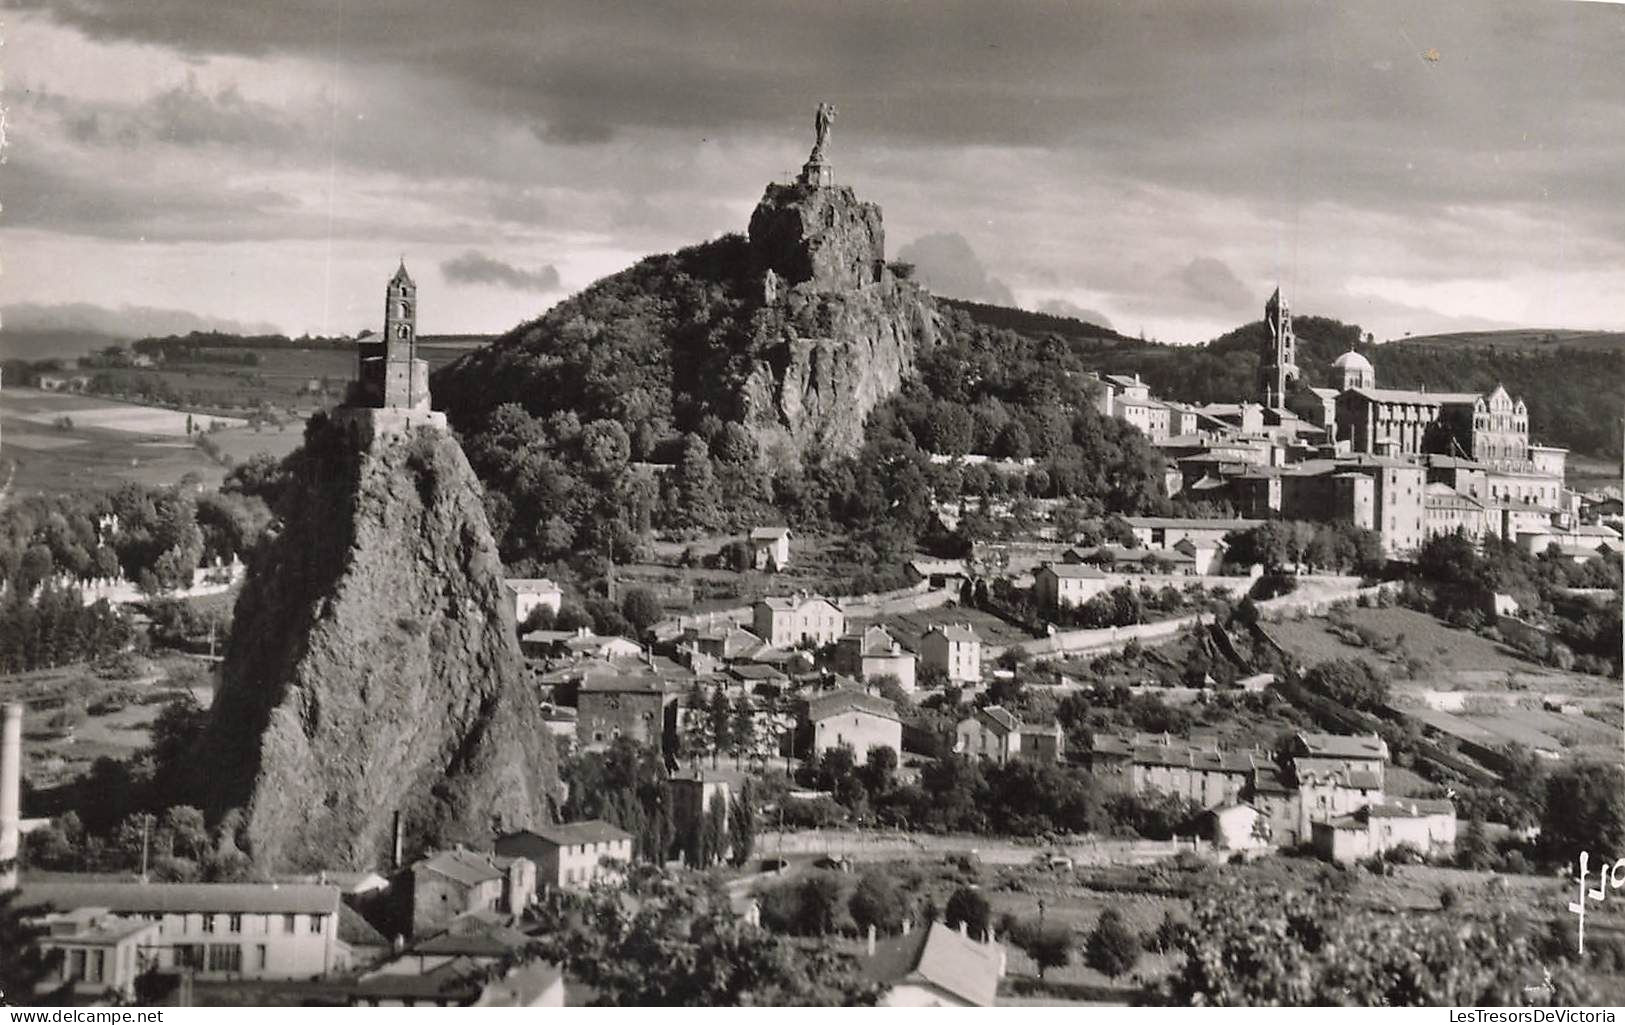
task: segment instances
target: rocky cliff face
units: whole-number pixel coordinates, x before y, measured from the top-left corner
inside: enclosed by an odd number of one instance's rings
[[[367,867],[387,863],[393,814],[404,815],[408,852],[459,841],[486,842],[497,816],[506,827],[548,821],[558,782],[553,743],[520,679],[521,660],[496,550],[481,505],[478,483],[453,437],[429,430],[358,449],[338,426],[318,418],[309,428],[279,536],[256,557],[238,603],[221,683],[199,761],[210,773],[207,789],[213,808],[244,808],[251,856],[263,870]]]
[[[742,402],[748,422],[756,428],[764,451],[802,455],[813,450],[848,455],[862,446],[864,420],[875,405],[898,390],[913,368],[916,351],[937,341],[938,315],[932,297],[917,286],[894,275],[884,263],[884,231],[879,206],[859,201],[850,187],[771,184],[750,220],[750,242],[753,261],[762,277],[763,305],[753,321],[751,351],[761,354],[743,388]]]

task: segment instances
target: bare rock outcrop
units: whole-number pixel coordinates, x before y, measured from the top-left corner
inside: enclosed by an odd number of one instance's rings
[[[263,871],[359,868],[386,863],[394,813],[404,816],[408,853],[454,842],[485,842],[497,820],[507,827],[549,821],[559,787],[554,746],[522,684],[520,655],[496,549],[482,507],[478,483],[454,437],[433,429],[359,445],[337,425],[320,416],[311,423],[284,502],[282,531],[256,555],[237,605],[232,636],[199,761],[211,774],[204,787],[213,809],[243,808],[250,855]]]
[[[743,388],[742,405],[766,452],[850,454],[862,446],[864,419],[877,404],[898,390],[913,370],[916,351],[937,344],[938,315],[930,294],[887,268],[884,258],[884,229],[879,206],[858,200],[851,187],[796,184],[770,184],[750,221],[751,256],[762,278],[763,306],[754,319],[751,350],[760,355]]]

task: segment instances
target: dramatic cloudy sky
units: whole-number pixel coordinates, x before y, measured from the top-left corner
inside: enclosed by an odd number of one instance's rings
[[[764,184],[804,160],[816,100],[838,105],[831,155],[838,178],[884,206],[890,251],[910,253],[944,292],[1104,317],[1120,330],[1175,341],[1198,341],[1253,318],[1278,280],[1300,309],[1360,322],[1380,337],[1486,325],[1625,328],[1625,6],[1573,3],[1119,2],[648,0],[420,0],[14,0],[4,17],[6,157],[0,172],[1,303],[26,320],[71,322],[128,306],[175,320],[341,333],[378,325],[382,285],[403,252],[419,283],[425,331],[500,331],[641,255],[743,228]]]

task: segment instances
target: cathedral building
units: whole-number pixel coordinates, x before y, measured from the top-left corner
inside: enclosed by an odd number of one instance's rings
[[[1245,515],[1348,522],[1379,532],[1390,556],[1415,552],[1429,537],[1461,529],[1472,538],[1492,534],[1509,538],[1543,523],[1562,524],[1569,495],[1563,487],[1567,450],[1530,443],[1527,405],[1498,385],[1492,392],[1438,392],[1380,387],[1371,359],[1351,350],[1334,360],[1326,387],[1314,387],[1307,420],[1323,431],[1328,444],[1295,450],[1289,446],[1263,464],[1229,463],[1199,454],[1179,460],[1183,485],[1228,500]],[[1299,376],[1293,331],[1286,301],[1277,288],[1264,309],[1270,337],[1260,359],[1259,393],[1266,416],[1289,417],[1283,407]]]

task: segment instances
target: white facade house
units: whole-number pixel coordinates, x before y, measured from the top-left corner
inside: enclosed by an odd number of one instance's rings
[[[788,527],[781,526],[757,527],[751,531],[748,542],[751,548],[753,568],[777,573],[790,565],[790,543],[791,533]]]
[[[551,580],[540,578],[511,578],[504,581],[512,606],[516,624],[524,624],[536,609],[543,606],[549,607],[556,615],[562,607],[562,592],[558,585]]]
[[[932,626],[921,638],[921,657],[924,665],[937,667],[945,672],[949,681],[956,684],[978,682],[981,678],[981,641],[974,629],[968,623]]]
[[[788,649],[806,641],[820,645],[833,644],[845,631],[845,615],[838,605],[824,597],[800,595],[768,598],[757,601],[753,607],[753,632],[771,646]]]
[[[151,921],[159,926],[157,947],[151,953],[155,967],[162,969],[191,968],[201,978],[315,978],[327,975],[335,966],[340,897],[337,886],[313,884],[251,884],[84,882],[24,882],[21,895],[24,905],[47,905],[61,912],[95,907],[120,916]]]
[[[1106,574],[1093,566],[1061,563],[1045,563],[1034,574],[1037,601],[1041,608],[1053,608],[1082,605],[1108,589],[1109,581]]]
[[[632,860],[632,836],[625,831],[599,819],[524,830],[501,837],[495,841],[494,848],[499,855],[524,858],[536,863],[538,887],[552,889],[585,889],[595,881],[616,879],[620,870],[607,863],[616,861],[623,867]]]

